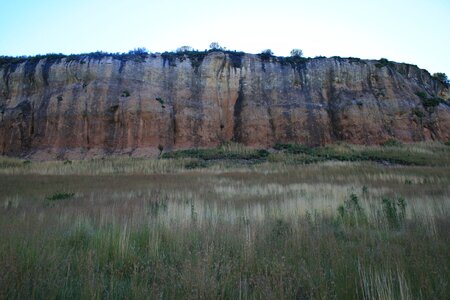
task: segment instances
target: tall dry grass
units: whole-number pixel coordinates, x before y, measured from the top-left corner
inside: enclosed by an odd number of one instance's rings
[[[0,298],[61,298],[76,299],[125,298],[302,299],[416,299],[448,299],[450,294],[450,168],[443,166],[386,166],[378,163],[330,161],[307,165],[268,161],[244,165],[219,161],[192,171],[184,168],[193,158],[148,161],[120,158],[91,162],[74,162],[65,165],[61,162],[29,163],[11,160],[0,168],[0,237]]]

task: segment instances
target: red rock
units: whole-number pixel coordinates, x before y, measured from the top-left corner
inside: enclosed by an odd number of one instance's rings
[[[202,59],[181,57],[171,61],[160,55],[149,56],[143,61],[107,56],[100,58],[85,56],[71,61],[66,57],[54,63],[47,59],[0,66],[0,155],[40,157],[44,159],[59,158],[80,158],[113,154],[127,154],[137,156],[155,156],[159,154],[158,145],[163,145],[165,150],[196,147],[214,147],[224,142],[233,141],[256,147],[269,147],[278,142],[322,145],[339,141],[361,144],[378,144],[392,138],[407,142],[433,140],[450,141],[450,123],[449,88],[416,66],[393,63],[381,67],[377,61],[339,58],[323,58],[309,59],[293,64],[282,58],[261,59],[258,55],[212,52]],[[438,97],[448,100],[433,108],[425,108],[416,92],[424,92],[429,97]],[[418,110],[424,113],[422,117],[417,116]]]

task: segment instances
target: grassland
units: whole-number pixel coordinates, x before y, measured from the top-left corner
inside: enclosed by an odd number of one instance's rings
[[[257,151],[237,145],[229,145],[217,149],[171,152],[158,159],[115,158],[68,162],[30,162],[18,159],[0,158],[0,298],[17,299],[102,299],[142,298],[161,299],[187,298],[197,299],[450,299],[450,147],[440,143],[370,147],[338,145],[321,148],[310,148],[299,145],[278,145],[276,152]]]

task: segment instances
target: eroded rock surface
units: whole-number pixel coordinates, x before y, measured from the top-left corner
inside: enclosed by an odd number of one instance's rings
[[[213,147],[230,140],[256,147],[269,147],[278,142],[322,145],[339,141],[361,144],[378,144],[392,138],[406,142],[450,139],[450,92],[446,85],[430,76],[428,72],[411,65],[345,58],[321,58],[293,61],[283,58],[262,58],[256,55],[212,52],[201,57],[150,55],[141,60],[119,59],[114,56],[97,57],[83,56],[76,60],[65,58],[54,61],[43,59],[3,65],[0,69],[0,155],[29,156],[37,159],[80,158],[113,154],[129,154],[139,156],[153,156],[159,153],[158,146],[162,145],[165,150],[195,147]],[[424,98],[439,99],[440,103],[436,106],[423,105]]]

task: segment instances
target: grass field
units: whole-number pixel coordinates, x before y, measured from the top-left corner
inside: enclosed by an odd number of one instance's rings
[[[207,299],[450,299],[450,146],[439,143],[423,144],[368,147],[349,145],[336,145],[323,148],[310,148],[299,145],[278,145],[277,151],[251,150],[238,145],[228,145],[217,149],[180,151],[165,154],[159,159],[112,158],[69,162],[34,162],[0,157],[0,299],[119,299],[128,298],[172,299],[176,298]]]

